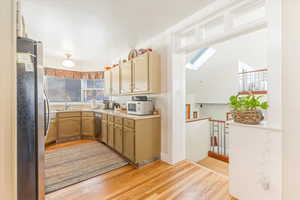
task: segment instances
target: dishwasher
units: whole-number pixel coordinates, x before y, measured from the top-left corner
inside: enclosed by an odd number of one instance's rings
[[[101,128],[102,114],[100,113],[95,113],[95,136],[98,141],[102,142],[101,136],[102,136],[101,132]]]

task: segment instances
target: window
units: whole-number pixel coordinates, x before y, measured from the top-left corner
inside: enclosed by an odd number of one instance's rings
[[[51,102],[88,102],[94,99],[97,101],[104,101],[102,100],[109,98],[104,96],[104,80],[80,80],[65,78],[61,78],[49,76],[47,76],[47,88],[49,100]]]
[[[72,79],[66,78],[61,78],[48,76],[47,79],[47,88],[49,100],[51,102],[81,102],[81,80]]]
[[[108,98],[104,96],[104,80],[82,80],[82,92],[83,102],[89,102],[89,101],[94,99],[97,101],[102,101]]]

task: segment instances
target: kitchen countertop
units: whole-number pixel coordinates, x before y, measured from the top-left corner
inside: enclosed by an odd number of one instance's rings
[[[57,113],[66,112],[82,112],[86,111],[87,112],[91,112],[107,114],[116,116],[131,119],[136,120],[149,119],[154,118],[158,118],[161,116],[159,115],[146,115],[140,116],[136,115],[128,114],[123,113],[111,110],[93,109],[83,109],[79,110],[75,110],[59,111],[51,111],[52,116],[53,115]]]

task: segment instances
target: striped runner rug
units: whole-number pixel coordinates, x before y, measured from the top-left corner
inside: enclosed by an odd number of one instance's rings
[[[45,189],[46,193],[48,193],[61,189],[65,187],[88,179],[110,171],[119,168],[128,164],[129,163],[116,153],[109,148],[103,144],[98,142],[92,142],[90,143],[80,144],[63,148],[46,151],[45,156]]]

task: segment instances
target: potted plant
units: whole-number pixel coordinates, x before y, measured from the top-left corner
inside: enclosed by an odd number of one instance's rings
[[[235,96],[231,96],[229,100],[230,100],[229,104],[233,110],[232,113],[233,118],[235,122],[246,124],[255,125],[259,124],[264,118],[263,114],[261,110],[267,110],[269,106],[267,101],[263,101],[261,96],[256,96],[252,95],[242,96],[237,95]]]

